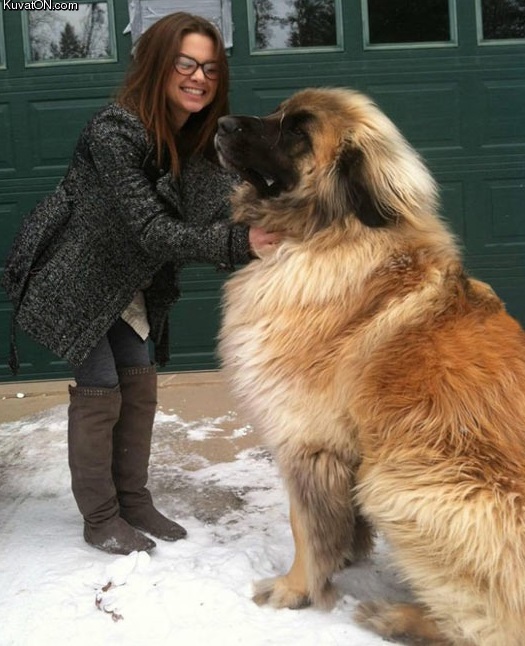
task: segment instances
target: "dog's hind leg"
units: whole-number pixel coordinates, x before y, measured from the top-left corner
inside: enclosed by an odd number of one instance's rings
[[[330,607],[334,604],[336,596],[330,581],[332,574],[366,553],[372,548],[372,534],[369,524],[356,512],[353,499],[354,467],[334,454],[326,451],[315,451],[305,446],[300,452],[295,451],[291,460],[280,459],[280,464],[288,486],[291,504],[291,520],[296,552],[292,567],[287,575],[263,581],[257,584],[254,599],[258,604],[269,603],[277,607],[299,608],[312,603],[321,607]]]
[[[426,608],[418,604],[393,604],[386,602],[364,602],[359,605],[355,614],[356,622],[363,626],[386,638],[401,640],[404,644],[428,646],[452,646],[452,642],[445,637],[434,620],[430,617]],[[474,646],[473,642],[464,641],[461,646]]]

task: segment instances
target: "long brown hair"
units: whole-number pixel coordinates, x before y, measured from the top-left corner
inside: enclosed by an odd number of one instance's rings
[[[202,153],[209,156],[213,154],[213,138],[219,117],[229,113],[228,99],[229,83],[228,63],[221,35],[214,25],[202,17],[183,12],[176,12],[157,21],[140,37],[124,83],[117,96],[117,102],[135,113],[142,121],[156,145],[159,165],[166,146],[169,152],[173,174],[179,174],[181,153]],[[180,52],[183,38],[190,33],[198,33],[209,37],[215,45],[215,57],[219,70],[217,90],[214,100],[200,112],[192,114],[178,135],[173,113],[166,91],[176,57]]]

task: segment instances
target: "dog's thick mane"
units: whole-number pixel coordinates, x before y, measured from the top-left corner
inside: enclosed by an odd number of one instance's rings
[[[300,183],[291,190],[270,198],[261,198],[254,187],[247,183],[241,185],[233,199],[234,219],[271,230],[287,231],[292,237],[306,240],[322,230],[357,220],[366,227],[400,227],[431,232],[437,237],[449,235],[438,214],[437,185],[418,154],[408,143],[396,127],[375,105],[369,98],[357,93],[332,88],[300,92],[283,105],[283,110],[292,115],[294,110],[314,113],[311,139],[321,141],[313,148],[322,147],[322,138],[331,141],[336,137],[337,155],[328,157],[321,155],[315,159],[315,165],[302,175]]]

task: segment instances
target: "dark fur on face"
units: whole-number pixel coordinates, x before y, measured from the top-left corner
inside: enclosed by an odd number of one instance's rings
[[[408,145],[392,123],[365,97],[356,94],[352,103],[347,102],[349,94],[334,90],[329,93],[331,101],[326,102],[326,90],[304,90],[283,103],[277,111],[263,118],[247,116],[228,116],[220,119],[215,142],[222,164],[236,171],[252,188],[251,203],[265,202],[264,213],[269,209],[266,200],[278,205],[281,217],[287,206],[298,218],[301,211],[308,212],[307,217],[302,217],[304,235],[310,235],[337,222],[355,217],[366,227],[384,227],[397,222],[408,211],[412,214],[416,205],[423,209],[428,203],[428,196],[435,194],[434,186],[428,186],[428,174],[424,172],[425,186],[417,188],[414,177],[408,182],[407,175],[422,175],[421,170],[413,167],[415,158],[411,150],[409,157],[410,167],[403,155]],[[385,130],[384,135],[377,132],[377,119],[373,122],[367,116],[371,110],[376,111]],[[289,230],[297,230],[299,223],[286,221],[281,224]],[[253,222],[254,216],[246,214],[246,221]],[[397,146],[390,146],[393,137]]]
[[[296,162],[303,156],[311,152],[311,143],[304,126],[310,115],[304,114],[288,116],[281,110],[264,118],[245,116],[229,116],[220,118],[218,133],[216,139],[216,147],[224,165],[240,173],[241,177],[254,186],[260,198],[277,197],[282,193],[292,191],[297,185],[300,179]]]

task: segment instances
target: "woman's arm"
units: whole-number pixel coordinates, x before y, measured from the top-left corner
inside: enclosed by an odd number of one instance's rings
[[[229,266],[236,255],[242,255],[242,247],[248,254],[248,233],[231,227],[226,221],[189,221],[177,192],[172,190],[172,201],[160,196],[156,186],[145,174],[143,164],[148,145],[144,127],[138,119],[117,105],[95,119],[88,134],[88,147],[99,178],[104,187],[112,209],[132,237],[146,253],[160,260],[184,263],[195,261],[210,262],[219,266]]]
[[[280,242],[282,235],[275,233],[267,233],[264,229],[256,227],[249,228],[245,225],[230,223],[231,207],[231,194],[235,188],[241,181],[239,177],[202,157],[198,157],[189,161],[182,171],[182,198],[184,215],[188,222],[200,223],[211,221],[219,222],[218,227],[226,227],[230,232],[230,264],[245,263],[257,256],[261,257],[275,250],[275,246]]]

